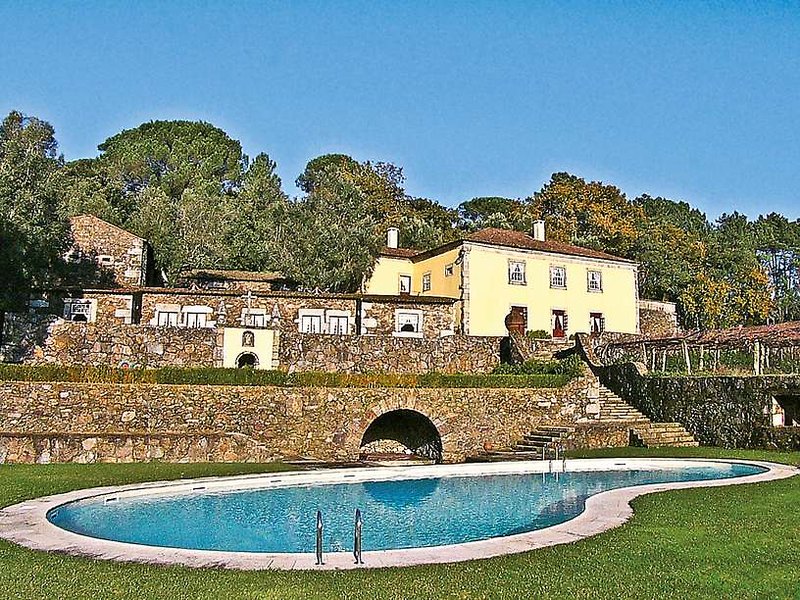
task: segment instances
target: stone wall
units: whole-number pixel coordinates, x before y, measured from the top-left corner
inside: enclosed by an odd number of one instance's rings
[[[676,308],[675,303],[646,300],[639,300],[639,309],[640,332],[643,336],[652,338],[665,337],[671,337],[677,335],[679,331]]]
[[[84,285],[101,285],[111,287],[132,287],[146,285],[148,269],[148,248],[145,240],[109,223],[91,215],[79,215],[70,219],[73,248],[67,258],[77,267],[76,273]],[[81,269],[81,262],[92,262],[96,268],[92,271]]]
[[[373,372],[412,373],[440,372],[445,373],[490,373],[500,362],[500,346],[503,338],[456,335],[433,339],[422,339],[388,336],[342,336],[283,333],[280,339],[280,365],[290,371],[317,371],[367,373]]]
[[[775,396],[800,395],[800,376],[701,377],[685,376],[664,377],[648,375],[644,367],[636,363],[626,363],[597,369],[602,382],[653,421],[664,422],[679,422],[703,445],[738,448],[743,447],[761,447],[770,445],[775,430],[772,426],[772,413],[780,409],[773,400]]]
[[[366,428],[379,416],[401,409],[416,411],[428,417],[441,435],[444,461],[457,461],[481,451],[486,443],[498,448],[507,447],[536,426],[587,423],[593,420],[585,408],[595,402],[591,378],[581,378],[559,389],[302,388],[102,384],[0,382],[0,455],[5,461],[40,462],[61,460],[126,462],[150,458],[170,460],[255,460],[304,457],[326,460],[356,460]],[[231,443],[231,434],[244,436],[238,444]]]
[[[85,323],[65,321],[61,319],[48,319],[35,325],[24,346],[17,347],[15,359],[31,364],[45,364],[150,367],[181,366],[212,367],[221,364],[221,330],[156,327],[137,325]]]

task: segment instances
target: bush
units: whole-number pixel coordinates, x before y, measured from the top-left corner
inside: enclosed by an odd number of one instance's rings
[[[415,374],[374,373],[364,374],[313,372],[288,373],[274,370],[211,368],[188,368],[170,367],[155,369],[125,369],[89,366],[71,367],[50,365],[36,366],[0,364],[0,380],[53,382],[58,381],[82,383],[105,383],[128,384],[142,383],[188,385],[280,386],[285,387],[417,387],[440,388],[528,388],[559,387],[564,385],[573,377],[566,371],[505,374],[460,374],[448,375],[439,373]]]
[[[579,376],[583,370],[583,364],[580,358],[576,355],[572,355],[565,359],[548,361],[532,360],[518,365],[502,364],[493,370],[493,374],[512,375],[561,375],[565,376],[569,379]]]
[[[526,337],[530,339],[551,339],[551,333],[545,330],[530,330],[525,333]]]

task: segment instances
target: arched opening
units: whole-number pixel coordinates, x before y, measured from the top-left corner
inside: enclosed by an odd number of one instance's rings
[[[72,321],[75,322],[87,322],[88,320],[85,314],[76,314],[72,316]]]
[[[440,434],[431,420],[421,413],[412,410],[400,409],[387,412],[374,420],[367,429],[362,437],[360,453],[362,457],[368,456],[389,458],[414,457],[428,458],[439,464],[442,460],[442,443]]]
[[[258,364],[258,357],[253,353],[249,352],[245,352],[238,356],[236,362],[237,368],[255,368]]]

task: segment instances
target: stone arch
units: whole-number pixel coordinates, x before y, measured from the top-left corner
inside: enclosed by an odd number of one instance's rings
[[[442,462],[443,454],[442,436],[434,421],[419,411],[403,408],[399,408],[386,411],[376,417],[366,428],[360,440],[360,453],[384,449],[388,451],[398,451],[431,459],[438,463]]]
[[[259,362],[258,357],[255,353],[251,352],[243,352],[237,356],[236,360],[236,364],[237,368],[244,368],[248,367],[255,368],[258,366]]]

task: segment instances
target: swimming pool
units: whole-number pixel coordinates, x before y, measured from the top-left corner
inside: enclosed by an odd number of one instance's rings
[[[569,460],[564,473],[562,462],[536,462],[287,473],[86,490],[50,498],[36,506],[41,528],[51,538],[45,546],[84,554],[125,559],[256,568],[271,567],[313,567],[317,509],[322,512],[324,523],[323,545],[328,565],[347,566],[352,560],[354,512],[358,507],[363,515],[363,548],[367,566],[444,562],[520,551],[553,543],[573,541],[622,523],[630,516],[629,499],[639,494],[666,489],[756,481],[794,474],[794,469],[778,465],[724,461],[630,459],[622,460]]]

